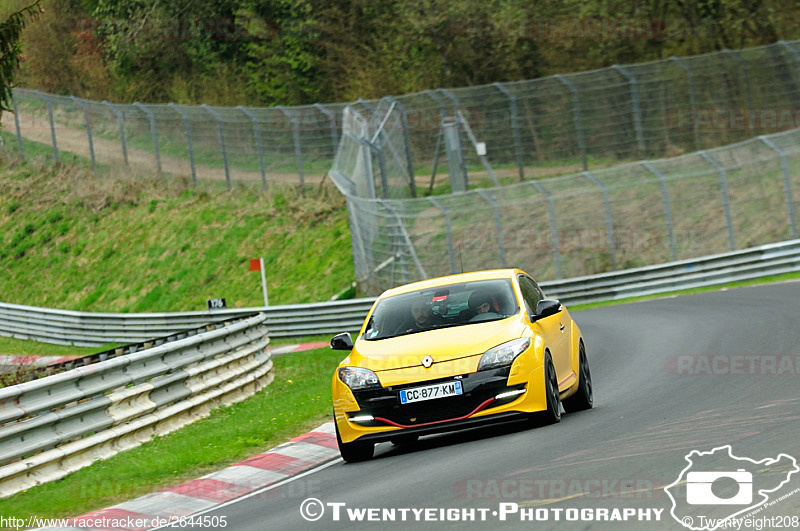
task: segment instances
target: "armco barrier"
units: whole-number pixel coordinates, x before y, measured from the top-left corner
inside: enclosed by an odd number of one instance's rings
[[[109,314],[66,311],[0,303],[0,335],[54,343],[88,346],[149,340],[154,337],[168,335],[207,323],[245,317],[256,312],[264,312],[271,337],[296,337],[358,330],[375,298],[363,298],[351,300],[254,308],[230,309],[211,312],[193,312],[146,314]],[[540,283],[549,296],[571,305],[604,301],[753,279],[768,275],[800,271],[800,239],[727,253],[584,277]],[[537,271],[528,271],[535,277]]]
[[[269,342],[264,314],[259,314],[213,330],[25,383],[0,389],[0,497],[6,497],[35,485],[55,480],[73,471],[149,440],[152,435],[165,434],[208,414],[213,407],[243,400],[272,381],[272,360],[266,348]]]

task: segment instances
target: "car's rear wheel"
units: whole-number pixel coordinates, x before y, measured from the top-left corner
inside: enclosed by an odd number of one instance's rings
[[[572,396],[564,400],[563,404],[566,411],[571,413],[584,410],[591,409],[593,405],[593,390],[591,374],[583,342],[582,339],[579,344],[579,376],[580,380],[577,392]]]
[[[548,425],[560,422],[561,418],[561,404],[556,373],[549,353],[546,356],[544,365],[545,375],[546,410],[535,414],[532,418],[535,424],[542,425]]]
[[[357,440],[350,443],[343,443],[338,428],[334,419],[336,431],[337,442],[342,459],[348,463],[368,460],[372,458],[374,454],[374,443],[362,442]]]

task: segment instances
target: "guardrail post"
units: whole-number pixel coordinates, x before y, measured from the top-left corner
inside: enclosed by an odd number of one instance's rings
[[[124,124],[124,117],[122,112],[115,106],[111,104],[108,101],[104,100],[101,103],[109,108],[116,115],[120,137],[122,152],[125,165],[129,168],[129,163],[128,156],[126,138]]]
[[[750,83],[749,70],[747,63],[735,52],[724,47],[721,51],[734,60],[740,65],[743,74],[748,105],[749,110],[752,111],[753,105]]]
[[[148,116],[149,120],[151,134],[153,143],[155,158],[157,166],[157,172],[160,176],[162,173],[162,167],[161,163],[159,145],[157,132],[154,115],[152,111],[137,101],[132,104]]]
[[[677,260],[677,253],[674,234],[674,230],[666,179],[664,175],[648,161],[643,161],[640,164],[659,179],[661,187],[667,228],[670,245],[672,260]]]
[[[232,188],[228,161],[226,147],[223,122],[219,113],[206,104],[202,104],[202,107],[217,121],[222,154],[226,180],[228,191]]]
[[[332,153],[335,155],[338,149],[338,143],[339,143],[337,126],[335,113],[326,108],[322,104],[316,103],[312,105],[321,112],[329,119],[331,139],[332,143]]]
[[[508,266],[504,241],[502,224],[498,205],[495,199],[490,196],[482,188],[475,191],[484,199],[491,204],[494,215],[496,235],[498,243],[499,254],[501,267],[506,267]]]
[[[253,131],[258,157],[259,165],[262,181],[262,189],[266,191],[268,187],[266,176],[262,144],[258,119],[255,114],[245,107],[240,105],[236,107],[244,114],[250,118],[253,124]],[[334,152],[335,154],[335,147]]]
[[[617,260],[617,252],[614,237],[613,220],[610,205],[608,190],[606,184],[600,181],[589,171],[584,171],[583,175],[593,183],[598,186],[601,190],[603,198],[607,235],[609,242],[609,250],[611,254],[613,271],[618,269]]]
[[[299,133],[299,125],[295,116],[291,111],[282,106],[276,107],[291,121],[295,154],[299,177],[299,183],[302,188],[305,184],[304,179],[304,174],[302,154]]]
[[[417,256],[409,235],[400,217],[394,209],[383,199],[377,199],[378,203],[384,206],[388,212],[390,212],[397,222],[402,236],[405,241],[417,269],[422,279],[428,279],[427,275]]]
[[[726,171],[724,167],[719,162],[704,151],[700,151],[699,154],[707,161],[713,165],[719,174],[725,216],[728,229],[729,244],[731,251],[736,250],[734,230],[732,220],[727,182]]]
[[[645,147],[642,128],[642,121],[639,96],[638,93],[638,84],[635,76],[622,66],[618,65],[612,65],[612,68],[618,72],[629,81],[630,89],[634,124],[637,146],[641,154],[645,152]]]
[[[687,78],[692,124],[694,143],[694,149],[696,150],[700,149],[700,145],[699,134],[697,126],[697,115],[695,89],[695,77],[693,72],[685,62],[674,56],[670,56],[669,60],[673,62],[686,72]]]
[[[19,116],[15,94],[16,90],[12,89],[12,105],[14,116],[18,146],[21,159],[24,159],[24,150],[22,138],[21,131]]]
[[[417,197],[416,185],[414,175],[410,138],[407,116],[405,107],[393,97],[389,96],[387,100],[393,103],[400,112],[401,124],[403,132],[405,149],[407,170],[409,174],[409,184],[412,197]]]
[[[519,124],[517,104],[515,95],[511,92],[502,84],[496,82],[491,84],[505,95],[509,100],[509,106],[511,114],[511,122],[514,139],[515,149],[515,153],[518,169],[520,182],[524,181],[524,166],[522,153],[521,138]]]
[[[173,103],[169,103],[169,106],[175,110],[182,118],[184,122],[184,125],[187,142],[187,147],[190,163],[193,185],[195,188],[197,185],[196,170],[190,122],[185,112],[179,107]]]
[[[531,183],[545,198],[547,202],[549,219],[551,234],[551,240],[553,247],[554,261],[558,280],[559,279],[563,278],[562,272],[561,259],[559,247],[559,237],[555,209],[551,193],[539,182],[534,179]]]
[[[796,216],[793,198],[791,178],[788,165],[786,152],[771,140],[767,137],[762,135],[758,137],[761,141],[776,152],[780,158],[784,183],[785,192],[787,204],[790,223],[791,239],[797,239],[798,235],[796,227]]]
[[[584,171],[588,169],[587,160],[587,151],[581,113],[579,94],[575,85],[560,74],[556,74],[554,77],[568,88],[572,94],[573,112],[573,119]]]
[[[447,239],[448,255],[450,267],[450,273],[457,273],[452,237],[452,226],[450,216],[448,210],[438,201],[432,197],[426,198],[437,208],[441,211],[445,219],[446,239]]]
[[[74,96],[69,96],[75,103],[81,107],[84,115],[85,125],[87,133],[88,145],[90,153],[91,163],[93,172],[96,172],[96,163],[91,124],[88,111],[88,105]]]
[[[53,151],[54,161],[56,164],[59,163],[59,154],[54,123],[54,118],[53,114],[52,103],[50,99],[45,94],[38,90],[34,90],[33,92],[43,99],[46,103],[49,120],[50,129],[51,133],[51,139]]]

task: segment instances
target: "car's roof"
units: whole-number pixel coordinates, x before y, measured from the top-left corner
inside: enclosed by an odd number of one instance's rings
[[[381,294],[379,298],[381,299],[392,296],[441,286],[465,282],[496,279],[511,278],[516,274],[524,272],[516,268],[487,270],[455,274],[428,279],[396,287],[388,290]]]

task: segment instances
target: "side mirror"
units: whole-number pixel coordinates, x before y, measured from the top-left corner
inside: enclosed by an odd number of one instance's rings
[[[536,310],[536,314],[531,321],[537,320],[543,318],[556,314],[561,311],[562,307],[560,302],[558,300],[548,299],[541,299],[537,304]]]
[[[350,351],[353,347],[353,343],[351,337],[349,333],[340,333],[332,338],[330,343],[331,349],[336,350],[343,350]]]

